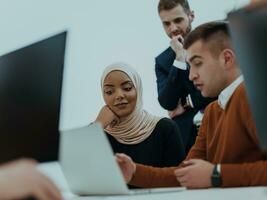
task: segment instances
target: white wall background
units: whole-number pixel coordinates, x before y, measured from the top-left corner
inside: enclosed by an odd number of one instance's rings
[[[143,80],[144,90],[144,108],[150,112],[157,115],[166,115],[166,113],[159,105],[157,101],[156,82],[154,67],[154,57],[168,46],[169,41],[162,28],[157,12],[157,6],[158,0],[109,0],[104,1],[96,0],[47,0],[43,1],[37,0],[0,0],[0,55],[38,40],[54,34],[66,29],[69,31],[66,58],[61,115],[61,120],[60,129],[66,129],[84,125],[94,120],[99,110],[103,106],[103,102],[100,89],[100,78],[102,70],[109,64],[115,61],[124,61],[134,66],[141,76]],[[225,18],[227,12],[233,9],[247,4],[250,0],[229,0],[225,1],[215,0],[189,0],[191,7],[195,12],[196,17],[193,27],[207,21]]]

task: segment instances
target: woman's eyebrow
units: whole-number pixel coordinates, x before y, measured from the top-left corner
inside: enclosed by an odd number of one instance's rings
[[[104,87],[114,87],[114,85],[110,84],[105,84]]]
[[[133,84],[132,81],[128,80],[120,84],[122,85],[129,84]],[[110,84],[104,84],[104,87],[116,87],[114,85]]]
[[[129,80],[124,82],[120,85],[130,84],[128,83],[133,84],[132,81]]]

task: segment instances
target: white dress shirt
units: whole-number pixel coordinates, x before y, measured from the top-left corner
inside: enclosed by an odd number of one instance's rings
[[[243,75],[241,75],[227,87],[219,94],[218,98],[218,102],[221,108],[224,109],[225,109],[226,106],[230,98],[236,89],[243,81],[244,80]]]
[[[182,70],[186,70],[187,69],[187,65],[186,62],[179,61],[175,59],[173,65],[174,66],[177,68],[181,69]]]

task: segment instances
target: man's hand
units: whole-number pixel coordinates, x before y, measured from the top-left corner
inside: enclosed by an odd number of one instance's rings
[[[186,187],[191,189],[196,188],[208,188],[212,186],[211,183],[211,178],[214,165],[206,161],[198,159],[190,159],[192,160],[184,161],[182,165],[185,167],[183,167],[178,169],[174,172],[177,179],[183,187]]]
[[[136,170],[136,165],[129,156],[126,155],[121,153],[117,153],[116,156],[116,160],[122,172],[126,183],[129,183],[133,176]]]
[[[102,108],[99,113],[96,120],[95,121],[100,123],[104,129],[105,128],[108,127],[108,126],[112,128],[113,127],[117,124],[119,123],[119,119],[113,111],[106,105],[107,106],[102,107]]]
[[[26,159],[15,161],[5,164],[0,167],[0,199],[8,200],[15,199],[20,199],[30,197],[34,197],[40,200],[62,200],[60,192],[54,184],[50,179],[37,170],[35,161]]]
[[[174,52],[175,52],[176,56],[176,60],[183,62],[185,62],[186,58],[186,52],[183,47],[183,44],[184,40],[182,36],[180,35],[179,35],[172,37],[172,38],[170,42],[170,45]]]
[[[168,111],[168,114],[170,118],[175,118],[173,117],[178,116],[184,113],[186,109],[185,109],[181,103],[181,102],[180,100],[177,106],[174,110],[170,111]]]

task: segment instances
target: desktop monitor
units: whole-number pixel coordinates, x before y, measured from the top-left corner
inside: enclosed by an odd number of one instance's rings
[[[237,57],[238,61],[245,79],[245,84],[247,92],[251,110],[255,121],[260,143],[262,149],[267,150],[267,78],[267,4],[252,9],[251,7],[244,8],[231,13],[228,16],[230,28],[231,36],[232,34],[233,44]]]
[[[58,160],[59,130],[58,132],[60,110],[61,92],[63,75],[64,57],[65,51],[66,31],[56,35],[4,55],[0,57],[0,163],[22,157],[33,158],[41,162],[54,160]]]

